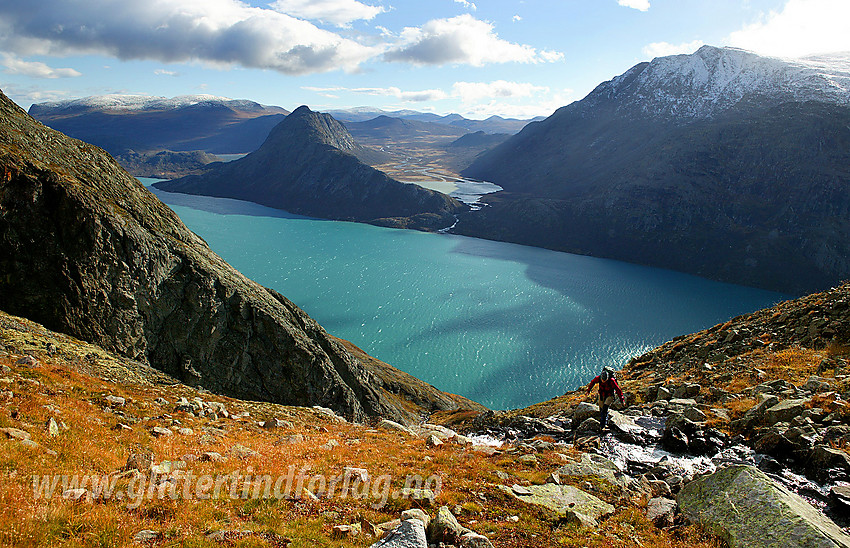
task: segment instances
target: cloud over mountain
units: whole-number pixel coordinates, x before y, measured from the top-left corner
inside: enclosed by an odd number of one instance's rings
[[[37,10],[27,3],[0,2],[0,48],[22,55],[43,54],[61,55],[90,53],[114,56],[122,60],[153,59],[168,62],[198,61],[224,65],[237,64],[248,67],[270,69],[289,74],[301,74],[339,69],[353,70],[362,62],[376,55],[379,51],[315,26],[311,23],[273,10],[251,7],[236,0],[202,0],[150,2],[146,0],[127,0],[120,2],[93,0],[84,2],[61,0],[42,0]]]

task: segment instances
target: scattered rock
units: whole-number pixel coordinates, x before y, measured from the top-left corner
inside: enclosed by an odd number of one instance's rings
[[[57,437],[60,433],[60,429],[59,425],[55,419],[52,417],[46,422],[46,429],[50,437]]]
[[[614,507],[596,497],[574,487],[551,484],[529,486],[530,495],[516,495],[511,489],[503,488],[506,492],[529,504],[547,508],[553,512],[559,520],[577,523],[582,526],[597,526],[599,519],[614,512]]]
[[[234,457],[242,460],[259,456],[259,453],[252,449],[251,449],[244,445],[240,444],[236,444],[229,450],[229,454]]]
[[[342,525],[337,525],[332,528],[332,533],[335,538],[351,538],[359,536],[362,532],[362,528],[361,524],[357,523],[358,524]]]
[[[676,501],[666,498],[657,497],[652,499],[648,502],[647,509],[647,518],[653,522],[659,528],[673,527],[675,511],[677,505]]]
[[[185,436],[190,436],[194,434],[194,431],[190,428],[184,427],[178,429],[178,433]]]
[[[109,395],[104,398],[107,403],[112,407],[121,407],[125,406],[126,400],[124,397]]]
[[[600,413],[600,409],[597,405],[585,402],[581,402],[574,408],[572,419],[573,423],[581,425],[585,420],[590,418],[599,417]]]
[[[417,519],[422,522],[427,531],[430,522],[430,518],[428,514],[422,510],[417,508],[402,511],[401,518],[402,520]]]
[[[91,493],[87,489],[81,488],[77,488],[75,489],[70,489],[63,491],[62,495],[62,499],[74,502],[81,503],[89,504],[93,502],[93,497]]]
[[[426,439],[425,444],[427,447],[434,448],[443,445],[443,441],[437,436],[431,433]]]
[[[399,493],[402,498],[406,498],[423,506],[431,506],[434,504],[436,497],[435,493],[429,489],[409,488],[402,488]]]
[[[602,456],[591,453],[583,453],[581,457],[581,461],[569,463],[559,468],[557,472],[560,477],[584,477],[588,478],[592,477],[597,478],[622,489],[626,489],[632,487],[634,481],[626,475],[611,461]]]
[[[694,422],[706,422],[707,418],[706,414],[696,407],[689,407],[684,410],[683,415],[688,419]]]
[[[696,479],[685,485],[678,495],[678,503],[683,514],[694,523],[698,523],[723,539],[732,547],[819,546],[833,546],[850,547],[850,537],[843,533],[837,525],[821,514],[802,498],[776,483],[758,469],[744,465],[733,465],[719,470],[713,474]]]
[[[157,426],[151,429],[151,434],[155,437],[165,437],[172,436],[173,432],[169,429]]]
[[[764,416],[764,420],[767,425],[772,425],[781,422],[788,422],[803,412],[809,400],[803,399],[797,399],[795,400],[788,400],[782,401],[766,410]]]
[[[133,538],[134,542],[140,544],[151,543],[160,539],[162,535],[160,532],[152,530],[141,530],[135,534]]]
[[[340,444],[338,440],[334,439],[331,439],[326,443],[319,447],[324,450],[331,450],[339,446]]]
[[[8,438],[17,440],[18,441],[28,440],[32,437],[28,432],[15,428],[0,428],[0,432],[3,432]]]
[[[414,432],[409,428],[397,422],[387,419],[383,419],[378,423],[377,427],[387,430],[392,430],[404,433],[410,436],[415,436]]]
[[[822,445],[818,445],[809,453],[809,457],[806,464],[807,475],[819,482],[842,480],[846,480],[850,479],[850,456],[843,451]]]
[[[376,543],[372,544],[370,548],[428,548],[429,544],[427,539],[424,525],[417,519],[409,519],[402,522],[386,536]]]
[[[228,458],[224,456],[217,452],[203,452],[200,458],[201,461],[214,462],[226,462]]]
[[[447,506],[441,506],[438,511],[434,519],[430,521],[428,529],[428,536],[431,543],[436,544],[443,543],[447,545],[456,544],[462,536],[470,530],[460,525],[459,523]]]
[[[35,367],[39,365],[39,361],[32,356],[26,355],[16,361],[16,365],[19,365],[29,367]]]

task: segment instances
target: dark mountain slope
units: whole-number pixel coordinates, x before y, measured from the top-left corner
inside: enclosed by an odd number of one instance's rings
[[[506,191],[485,199],[493,206],[463,217],[456,230],[460,233],[624,260],[680,270],[712,278],[799,294],[828,287],[850,276],[850,114],[845,95],[800,68],[736,50],[704,48],[692,56],[677,56],[640,64],[618,78],[601,85],[585,99],[562,108],[545,121],[528,125],[521,133],[478,158],[463,175],[499,183]]]
[[[467,133],[466,129],[440,123],[401,119],[387,116],[380,116],[370,120],[359,122],[348,122],[344,124],[354,138],[360,142],[366,139],[391,144],[393,140],[402,139],[440,137],[456,138]]]
[[[237,161],[218,166],[203,175],[186,177],[156,184],[157,188],[168,191],[242,199],[304,215],[341,220],[359,221],[382,225],[432,230],[443,228],[453,223],[455,213],[465,209],[463,205],[448,196],[414,185],[401,183],[363,163],[354,155],[360,148],[346,129],[329,115],[314,112],[302,105],[273,130],[260,149]]]
[[[0,308],[99,345],[108,350],[147,363],[189,383],[242,398],[300,405],[325,405],[351,418],[380,415],[405,419],[414,415],[386,393],[383,383],[292,302],[246,278],[217,256],[166,207],[101,149],[67,137],[36,122],[0,93]],[[434,407],[445,407],[445,402],[433,402]]]
[[[67,102],[35,104],[30,108],[30,114],[47,125],[70,136],[98,145],[114,155],[122,154],[128,150],[143,152],[166,150],[179,151],[201,150],[210,153],[246,153],[258,149],[271,129],[285,117],[287,111],[277,107],[268,107],[252,102],[202,96],[169,99],[125,96],[105,96]]]

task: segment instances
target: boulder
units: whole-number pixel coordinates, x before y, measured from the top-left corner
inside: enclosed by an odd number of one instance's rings
[[[805,406],[809,400],[803,399],[797,399],[793,400],[784,400],[767,409],[764,414],[764,419],[767,425],[772,425],[781,422],[789,422],[794,418],[803,413]]]
[[[428,447],[434,448],[443,445],[443,441],[436,435],[432,434],[426,438],[425,445]]]
[[[492,544],[487,537],[471,531],[470,531],[461,536],[458,543],[458,548],[493,548]]]
[[[696,422],[706,422],[707,418],[706,414],[696,407],[688,407],[684,410],[683,414],[687,419]]]
[[[404,433],[410,436],[414,436],[415,435],[413,431],[407,427],[395,421],[384,419],[378,423],[378,427],[383,429],[396,431]]]
[[[570,476],[574,477],[597,478],[621,489],[627,489],[633,486],[633,480],[626,475],[610,460],[602,456],[590,453],[583,453],[581,457],[581,461],[568,463],[564,465],[557,470],[557,475],[560,477]]]
[[[690,383],[683,385],[675,390],[672,397],[675,399],[694,398],[699,394],[701,389],[701,385],[694,383]]]
[[[658,497],[650,499],[647,505],[647,518],[660,528],[671,527],[674,522],[675,511],[677,506],[676,501],[667,498]]]
[[[831,481],[845,481],[850,479],[850,455],[841,450],[822,445],[818,445],[811,450],[806,465],[806,471],[808,476],[820,482]]]
[[[526,489],[531,493],[527,495],[519,495],[504,486],[503,490],[518,499],[529,504],[549,509],[560,520],[570,523],[575,523],[581,526],[598,526],[598,520],[613,513],[615,508],[598,498],[572,486],[564,486],[553,484],[545,484],[543,485],[532,485]]]
[[[428,548],[428,542],[425,531],[424,525],[417,519],[411,519],[403,521],[385,537],[376,543],[372,544],[370,548]]]
[[[432,544],[443,543],[449,545],[456,544],[465,533],[470,532],[470,530],[460,525],[447,506],[443,506],[439,508],[436,516],[430,522],[428,529],[428,538]]]
[[[838,526],[819,512],[802,498],[772,480],[758,469],[744,465],[733,465],[719,470],[713,474],[696,479],[685,485],[678,494],[678,501],[681,512],[692,522],[697,523],[726,541],[731,548],[739,547],[814,546],[850,548],[850,536],[844,534]]]
[[[599,417],[600,411],[599,407],[597,405],[585,402],[581,402],[574,408],[572,419],[572,424],[577,425],[581,425],[586,419]]]
[[[417,508],[402,511],[401,518],[402,520],[417,519],[422,522],[426,529],[427,530],[430,522],[430,518],[428,514],[422,510]]]

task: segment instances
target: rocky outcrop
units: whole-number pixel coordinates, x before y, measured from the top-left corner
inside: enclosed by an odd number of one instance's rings
[[[36,122],[0,93],[0,309],[38,321],[47,327],[98,344],[105,349],[153,366],[185,382],[244,399],[329,407],[353,420],[376,414],[405,421],[412,413],[384,396],[373,375],[313,320],[283,296],[248,279],[224,262],[171,211],[100,149],[65,136]]]
[[[694,480],[683,487],[678,496],[678,503],[683,514],[692,521],[701,525],[726,541],[732,547],[814,546],[823,547],[850,547],[850,538],[802,498],[779,485],[757,469],[748,466],[734,465],[722,469],[708,476]]]
[[[797,345],[809,348],[823,348],[832,344],[844,345],[850,342],[850,283],[845,283],[827,291],[780,303],[773,307],[740,316],[697,333],[678,337],[630,361],[628,368],[637,371],[649,369],[657,370],[662,367],[670,371],[680,371],[692,366],[719,362],[758,349],[779,350]],[[827,361],[823,367],[834,368],[836,364]]]
[[[176,152],[165,150],[154,153],[139,153],[131,150],[115,157],[118,162],[131,174],[137,177],[148,177],[168,179],[198,173],[204,170],[211,163],[218,161],[217,157],[202,151]]]
[[[302,105],[272,130],[264,144],[254,153],[230,163],[217,165],[207,173],[155,184],[157,188],[168,191],[241,199],[303,215],[339,220],[358,221],[392,227],[437,230],[454,224],[454,214],[467,208],[447,195],[415,185],[402,183],[361,162],[355,155],[360,148],[346,129],[329,115],[314,112]]]
[[[719,280],[799,294],[826,289],[850,276],[850,200],[847,193],[850,132],[850,110],[846,84],[831,84],[826,68],[814,69],[729,48],[705,47],[693,55],[666,57],[638,65],[609,82],[602,83],[584,99],[562,108],[542,122],[529,124],[520,133],[480,157],[462,174],[501,185],[506,191],[482,199],[491,206],[464,215],[455,229],[457,233],[669,268]]]

